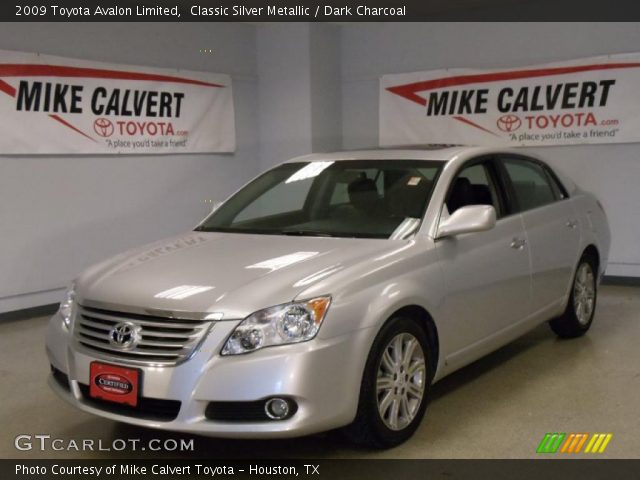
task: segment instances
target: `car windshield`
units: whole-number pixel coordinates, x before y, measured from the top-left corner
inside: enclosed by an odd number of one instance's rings
[[[265,173],[240,190],[207,218],[196,230],[205,231],[311,236],[379,238],[404,238],[414,233],[420,224],[440,169],[441,163],[421,160],[341,160],[286,163]]]

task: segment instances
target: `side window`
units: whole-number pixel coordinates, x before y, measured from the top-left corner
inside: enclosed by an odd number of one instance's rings
[[[545,170],[550,181],[556,200],[568,198],[568,195],[565,188],[560,182],[555,175],[551,172],[549,168],[546,168]]]
[[[511,181],[520,210],[523,211],[535,208],[552,203],[557,199],[548,176],[543,167],[537,163],[525,160],[517,159],[504,159],[504,166]]]
[[[447,207],[450,214],[462,207],[470,205],[493,205],[499,217],[501,214],[501,209],[496,188],[486,164],[482,163],[464,168],[457,176],[453,182],[446,200]]]

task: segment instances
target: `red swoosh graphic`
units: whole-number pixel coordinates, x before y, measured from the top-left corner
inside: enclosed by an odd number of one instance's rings
[[[483,131],[491,134],[495,136],[499,136],[497,134],[466,118],[461,116],[454,116],[453,118],[456,120],[466,124],[474,127]]]
[[[63,125],[69,128],[96,143],[98,142],[93,138],[83,132],[59,116],[55,114],[50,114],[49,117],[57,121]]]
[[[212,83],[181,77],[133,72],[90,68],[48,65],[26,64],[0,64],[0,77],[33,76],[67,77],[99,78],[125,80],[141,80],[185,84],[220,88],[224,88],[224,85]]]
[[[57,121],[63,125],[69,128],[96,143],[96,140],[91,137],[83,132],[79,129],[60,117],[59,115],[53,114],[49,114],[49,117]],[[9,84],[0,79],[0,91],[5,93],[12,97],[15,97],[17,92],[15,88]]]
[[[96,143],[96,140],[83,132],[79,129],[70,123],[63,119],[59,115],[53,114],[49,114],[49,117],[87,138]],[[9,84],[0,79],[0,91],[5,93],[12,97],[16,97],[16,89]]]
[[[0,79],[0,91],[1,91],[13,97],[15,97],[16,93],[16,89],[14,87]]]
[[[390,92],[405,98],[421,105],[426,106],[427,100],[416,93],[435,89],[479,83],[486,83],[504,80],[513,80],[529,78],[534,78],[592,71],[632,68],[636,68],[640,67],[640,63],[613,63],[609,64],[599,64],[565,67],[559,67],[511,71],[464,75],[445,77],[386,88]]]

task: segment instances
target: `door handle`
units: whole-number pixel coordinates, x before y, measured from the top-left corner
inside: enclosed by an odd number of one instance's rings
[[[577,220],[569,219],[566,223],[566,227],[573,229],[575,229],[578,225],[578,224]]]
[[[517,238],[513,238],[512,243],[511,241],[510,247],[517,250],[521,250],[525,247],[526,243],[527,243],[525,239],[518,238],[516,237]]]

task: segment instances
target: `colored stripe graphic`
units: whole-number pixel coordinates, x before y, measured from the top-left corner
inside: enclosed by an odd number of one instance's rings
[[[582,438],[578,443],[573,453],[580,453],[581,450],[587,439],[589,435],[588,433],[584,433],[586,434],[581,434],[582,436]]]
[[[590,434],[586,433],[573,433],[568,436],[561,449],[560,448],[560,453],[579,453]]]
[[[547,454],[556,452],[566,435],[565,433],[547,433],[541,442],[536,451],[536,453],[543,453]]]
[[[560,453],[566,453],[569,447],[573,443],[576,436],[575,434],[570,434],[567,438],[562,447],[560,451]]]
[[[613,433],[595,433],[591,435],[588,433],[546,433],[537,448],[535,453],[542,454],[553,454],[557,453],[568,454],[589,453],[596,454],[600,454],[605,451],[613,436]]]
[[[613,435],[610,433],[597,433],[592,436],[586,448],[584,453],[603,453],[607,447]]]

